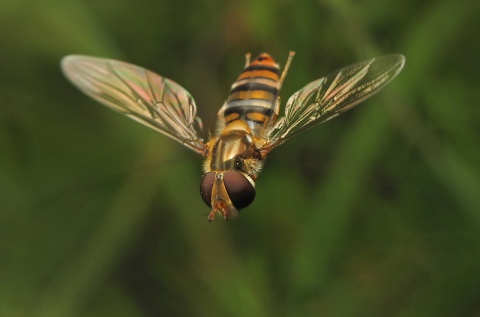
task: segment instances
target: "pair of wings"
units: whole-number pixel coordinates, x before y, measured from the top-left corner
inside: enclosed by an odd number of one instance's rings
[[[76,55],[69,55],[62,59],[62,69],[69,80],[83,92],[103,104],[183,144],[199,154],[206,155],[208,149],[201,136],[203,129],[200,118],[196,116],[196,105],[191,95],[177,83],[141,67],[115,60]],[[375,58],[350,65],[336,71],[327,76],[314,81],[304,87],[291,96],[287,102],[284,116],[280,117],[268,133],[266,144],[259,150],[266,153],[301,132],[336,116],[351,108],[380,90],[400,72],[405,62],[404,55],[394,54]]]

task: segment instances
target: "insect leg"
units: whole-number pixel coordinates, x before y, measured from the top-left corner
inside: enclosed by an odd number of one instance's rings
[[[211,211],[210,212],[207,219],[208,219],[209,222],[213,221],[215,217],[216,213],[216,210],[214,209]]]
[[[245,56],[246,60],[245,69],[248,65],[249,67],[251,57],[251,53],[246,53]]]
[[[280,90],[287,73],[291,63],[294,55],[295,55],[295,53],[294,51],[290,51],[289,54],[287,61],[284,68],[280,79],[279,80],[278,85],[279,83],[278,89]]]

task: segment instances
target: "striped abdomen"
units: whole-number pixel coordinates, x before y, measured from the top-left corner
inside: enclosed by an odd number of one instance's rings
[[[232,86],[229,97],[219,113],[225,119],[225,126],[238,119],[245,121],[251,128],[254,136],[260,137],[263,136],[265,126],[278,112],[277,100],[279,88],[279,67],[270,55],[263,53],[250,63],[246,67]]]

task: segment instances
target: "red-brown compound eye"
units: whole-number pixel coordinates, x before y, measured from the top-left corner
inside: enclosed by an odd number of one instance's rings
[[[224,173],[224,184],[228,195],[232,203],[237,209],[241,209],[246,207],[252,203],[255,197],[255,188],[247,178],[242,173],[235,171],[229,171]]]
[[[211,202],[212,191],[213,185],[215,178],[215,172],[207,172],[203,177],[200,186],[200,193],[203,200],[207,205],[207,206],[212,207]]]

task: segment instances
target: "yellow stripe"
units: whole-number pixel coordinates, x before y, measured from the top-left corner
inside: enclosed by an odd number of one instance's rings
[[[274,97],[271,93],[266,91],[260,90],[254,90],[252,91],[238,91],[233,93],[229,96],[228,101],[236,100],[241,99],[239,100],[258,99],[269,100],[273,101]]]
[[[262,123],[266,122],[267,118],[267,116],[261,113],[255,112],[249,112],[251,113],[247,113],[247,118],[250,120]]]
[[[234,113],[231,113],[225,117],[225,120],[227,123],[235,120],[239,118],[240,115],[238,113],[232,112]]]
[[[233,89],[241,85],[246,84],[253,82],[255,83],[267,85],[276,88],[278,91],[278,82],[275,82],[270,79],[262,78],[253,78],[255,79],[250,78],[246,78],[246,79],[237,80],[231,87],[231,89]]]
[[[242,72],[238,78],[238,80],[246,78],[250,78],[261,77],[269,78],[273,80],[278,81],[279,79],[278,75],[270,71],[266,70],[255,70],[253,71],[248,71]]]

